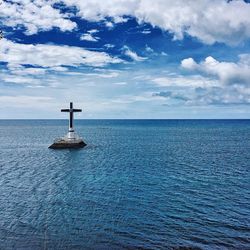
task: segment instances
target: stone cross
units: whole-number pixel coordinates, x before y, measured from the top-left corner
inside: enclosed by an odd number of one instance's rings
[[[61,109],[61,112],[69,112],[70,115],[69,120],[69,132],[74,132],[73,123],[73,116],[74,112],[82,112],[82,110],[80,109],[74,109],[73,106],[73,102],[70,102],[70,108],[68,109]]]

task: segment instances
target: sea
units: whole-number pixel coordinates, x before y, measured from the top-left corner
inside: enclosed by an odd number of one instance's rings
[[[199,249],[250,249],[250,120],[75,120],[75,129],[88,145],[82,149],[55,150],[47,148],[55,139],[67,134],[68,120],[0,120],[0,250],[15,249],[31,250],[42,249]]]

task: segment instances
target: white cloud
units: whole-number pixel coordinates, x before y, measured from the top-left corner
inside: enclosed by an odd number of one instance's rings
[[[240,60],[237,62],[230,62],[218,61],[209,55],[205,60],[199,63],[197,63],[191,58],[186,59],[182,60],[181,64],[183,68],[194,71],[200,72],[215,77],[220,80],[221,84],[245,84],[250,86],[250,54],[239,55]]]
[[[130,18],[126,18],[121,16],[114,16],[113,19],[113,21],[115,24],[120,23],[124,23],[128,21],[129,19]]]
[[[100,38],[96,36],[93,36],[93,34],[100,32],[96,29],[92,29],[90,30],[86,33],[81,36],[80,39],[81,40],[89,41],[93,42],[97,42]]]
[[[161,53],[162,56],[168,56],[168,54],[163,51]]]
[[[146,51],[150,53],[153,53],[154,51],[152,48],[147,45],[146,46]]]
[[[166,74],[168,75],[150,79],[157,85],[161,91],[152,95],[155,96],[160,97],[166,100],[166,105],[204,106],[209,106],[246,105],[250,105],[250,54],[244,54],[239,56],[239,61],[235,63],[233,62],[220,62],[210,56],[198,63],[192,58],[182,59],[181,66],[191,72],[194,75],[176,75]]]
[[[117,85],[127,85],[127,82],[123,81],[121,82],[115,82],[112,84]]]
[[[215,87],[203,88],[199,87],[199,88],[182,90],[182,91],[177,90],[173,91],[162,91],[157,93],[153,93],[152,97],[159,97],[166,100],[166,105],[170,106],[174,105],[174,106],[178,105],[193,106],[208,106],[212,105],[216,106],[237,105],[250,105],[250,92],[247,93],[246,91],[242,92],[237,87],[223,88]]]
[[[28,68],[24,67],[20,65],[14,64],[9,63],[8,66],[8,68],[10,71],[15,73],[15,75],[25,76],[30,75],[41,75],[46,73],[47,69],[43,68],[32,68],[34,67]]]
[[[110,63],[120,63],[123,61],[121,59],[109,56],[106,52],[100,52],[90,51],[82,48],[70,46],[49,45],[43,44],[35,44],[37,45],[29,44],[30,45],[25,44],[15,43],[6,39],[2,39],[0,42],[0,60],[7,63],[10,69],[14,71],[21,65],[32,65],[33,67],[37,67],[48,68],[52,70],[57,70],[61,71],[65,69],[65,67],[70,66],[76,67],[77,66],[84,65],[100,67],[104,66]],[[39,68],[38,71],[42,71]]]
[[[88,31],[88,33],[93,34],[97,33],[98,32],[100,31],[96,29],[92,29]]]
[[[22,95],[14,96],[2,95],[0,99],[0,102],[1,106],[8,104],[8,107],[34,107],[34,104],[36,107],[43,106],[44,106],[45,103],[49,102],[54,99],[50,97],[36,96],[32,96]]]
[[[27,84],[38,85],[38,83],[34,78],[25,76],[8,75],[4,75],[6,76],[1,77],[4,82],[12,83],[17,84]]]
[[[88,76],[93,76],[103,78],[115,78],[119,76],[119,73],[117,72],[112,72],[108,73],[87,73],[83,75]]]
[[[108,21],[106,21],[105,24],[107,28],[111,29],[115,26],[114,25],[112,22]]]
[[[188,59],[184,59],[181,61],[181,65],[183,68],[192,70],[196,68],[197,67],[197,63],[192,59],[194,58],[186,58]]]
[[[124,54],[130,58],[135,61],[143,61],[147,59],[146,57],[142,57],[137,55],[137,53],[131,50],[128,46],[124,46],[123,48],[124,52]]]
[[[68,19],[66,14],[62,14],[58,9],[53,8],[53,2],[57,1],[33,0],[35,1],[25,0],[16,0],[14,1],[3,1],[0,8],[0,17],[4,25],[14,27],[20,26],[24,26],[26,30],[26,35],[31,35],[36,33],[41,30],[50,30],[53,28],[58,28],[62,31],[72,31],[77,26],[76,23]]]
[[[111,100],[112,103],[121,104],[129,104],[137,102],[152,102],[154,101],[152,97],[152,93],[150,92],[144,92],[139,95],[123,95],[118,97]]]
[[[88,33],[86,33],[84,34],[80,37],[80,40],[89,41],[94,42],[96,42],[100,39],[97,37],[92,36],[92,34]]]
[[[159,86],[164,87],[201,87],[218,86],[218,84],[219,84],[217,80],[210,79],[199,75],[186,76],[180,75],[175,76],[168,75],[170,76],[164,76],[153,78],[150,80],[152,81]]]
[[[150,30],[146,29],[142,31],[142,34],[150,34],[152,32]]]
[[[128,16],[132,14],[137,7],[138,9],[138,3],[141,1],[135,0],[107,0],[103,1],[97,0],[87,0],[83,1],[75,0],[63,0],[64,3],[69,6],[76,6],[78,10],[78,16],[79,16],[84,19],[92,21],[98,21],[105,20],[107,16],[108,17],[112,17],[115,23],[116,22],[123,22],[127,20],[127,19],[123,17],[126,15]]]
[[[224,0],[210,1],[211,0],[196,1],[195,3],[191,0],[181,0],[173,1],[159,0],[154,2],[153,6],[150,0],[141,0],[139,9],[136,11],[136,15],[139,20],[150,22],[153,25],[169,31],[173,33],[175,39],[182,39],[184,34],[186,33],[201,40],[205,43],[211,44],[217,41],[220,42],[224,42],[232,44],[242,41],[246,37],[250,38],[250,19],[249,21],[250,5],[242,1],[232,1],[228,2]]]
[[[113,48],[116,46],[112,44],[105,44],[104,47],[108,49]]]

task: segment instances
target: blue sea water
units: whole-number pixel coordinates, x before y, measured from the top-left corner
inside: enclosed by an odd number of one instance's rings
[[[250,249],[250,120],[76,120],[76,130],[84,139],[88,145],[82,150],[53,150],[47,148],[55,139],[67,133],[67,120],[0,120],[0,249],[175,249],[195,248],[200,249]]]

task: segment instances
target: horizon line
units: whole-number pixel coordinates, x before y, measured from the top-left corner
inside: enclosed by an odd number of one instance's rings
[[[83,120],[250,120],[250,118],[85,118],[81,119],[74,119],[74,121]],[[27,118],[0,118],[0,121],[13,120],[69,120],[66,118]]]

